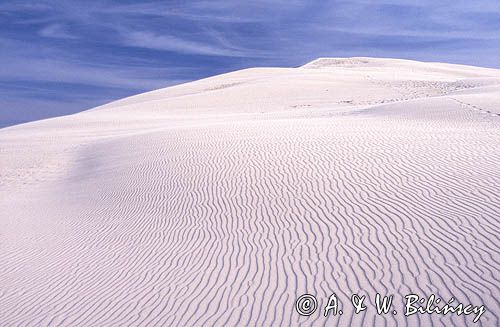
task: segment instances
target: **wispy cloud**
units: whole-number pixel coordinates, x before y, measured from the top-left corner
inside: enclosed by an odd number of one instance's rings
[[[71,52],[42,47],[38,53],[31,53],[31,44],[5,39],[0,39],[0,45],[5,50],[0,56],[0,60],[7,62],[7,57],[9,64],[4,66],[0,74],[0,81],[43,81],[61,83],[66,83],[115,88],[142,90],[169,85],[184,79],[173,78],[185,72],[190,68],[167,68],[149,67],[147,62],[138,62],[133,65],[124,65],[117,63],[102,61],[87,61]]]
[[[166,51],[183,54],[191,54],[215,56],[228,56],[237,57],[252,56],[252,53],[246,53],[239,49],[223,46],[215,46],[208,43],[203,43],[180,38],[170,35],[157,34],[149,32],[134,31],[123,35],[123,44],[125,45]]]
[[[66,28],[62,25],[60,24],[49,24],[41,29],[39,32],[40,35],[44,37],[54,38],[67,39],[75,39],[78,37],[68,32]]]

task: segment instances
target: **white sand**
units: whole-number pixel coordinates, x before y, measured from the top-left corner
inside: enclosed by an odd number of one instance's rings
[[[348,298],[353,293],[367,294],[371,299],[376,293],[395,294],[396,308],[402,307],[402,296],[409,293],[436,294],[446,301],[453,296],[464,304],[485,305],[487,310],[476,326],[499,326],[500,133],[500,70],[389,59],[354,58],[350,59],[321,59],[297,69],[261,68],[243,70],[124,99],[83,113],[0,129],[0,326],[239,326],[338,325],[342,326],[403,325],[471,325],[473,317],[449,315],[377,316],[372,306],[366,314],[354,315]],[[337,292],[343,304],[343,316],[324,318],[320,310],[309,317],[299,317],[294,308],[295,299],[303,293],[315,294],[323,307],[329,294]]]

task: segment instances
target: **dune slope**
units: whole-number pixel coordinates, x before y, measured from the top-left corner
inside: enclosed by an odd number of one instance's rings
[[[77,114],[0,129],[0,326],[239,326],[338,325],[342,326],[403,325],[463,326],[472,324],[473,315],[376,315],[372,306],[366,314],[354,314],[349,299],[352,293],[366,294],[371,300],[376,293],[394,294],[399,309],[405,294],[437,295],[446,301],[452,297],[465,304],[485,305],[487,309],[477,326],[499,325],[500,111],[500,70],[389,59],[359,58],[322,58],[299,68],[265,68],[247,69],[124,99]],[[299,317],[294,307],[296,298],[305,293],[315,294],[321,309],[309,317]],[[324,318],[321,310],[331,292],[339,294],[344,315]]]

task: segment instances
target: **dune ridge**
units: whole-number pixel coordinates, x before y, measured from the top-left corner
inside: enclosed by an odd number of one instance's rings
[[[404,294],[437,295],[445,301],[454,296],[460,302],[486,306],[487,310],[477,326],[496,326],[499,322],[499,253],[498,244],[500,209],[500,70],[464,66],[375,58],[322,58],[299,68],[258,68],[239,71],[127,98],[77,114],[0,129],[0,326],[322,326],[332,324],[344,326],[380,326],[389,325],[430,326],[471,326],[473,317],[450,315],[376,315],[372,307],[366,314],[354,314],[348,300],[352,293],[366,294],[371,300],[376,293],[395,295],[399,310]],[[305,293],[315,294],[321,305],[311,317],[300,317],[294,309],[295,299]],[[343,316],[323,318],[322,308],[333,291],[341,297]]]

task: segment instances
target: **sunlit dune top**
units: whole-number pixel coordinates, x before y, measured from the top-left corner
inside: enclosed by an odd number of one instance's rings
[[[403,59],[385,58],[363,57],[336,58],[330,57],[320,57],[300,67],[303,68],[311,69],[346,68],[363,68],[370,67],[374,68],[381,67],[415,68],[422,69],[432,69],[436,70],[441,68],[474,71],[493,72],[494,70],[497,75],[499,70],[494,69],[454,64],[435,62],[424,62],[413,60]]]
[[[375,61],[379,61],[375,58],[359,57],[353,57],[351,58],[319,58],[312,61],[302,66],[304,68],[312,68],[335,67],[339,67],[360,66],[365,66],[374,64]]]
[[[404,59],[383,58],[363,57],[335,58],[322,57],[314,60],[302,66],[302,68],[318,69],[319,68],[335,68],[342,67],[346,68],[367,67],[407,66],[419,66],[442,65],[449,65],[451,64],[427,62],[421,62],[412,60]],[[456,67],[460,65],[452,65]]]

